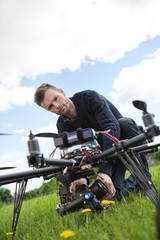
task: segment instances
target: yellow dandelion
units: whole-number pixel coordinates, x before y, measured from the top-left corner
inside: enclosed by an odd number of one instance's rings
[[[84,209],[83,208],[82,213],[84,213],[91,212],[92,210],[88,208]]]
[[[115,204],[115,202],[113,201],[106,200],[102,200],[101,203],[105,205],[111,204]]]
[[[5,234],[7,235],[13,235],[13,232],[9,232],[7,233]]]
[[[63,231],[60,235],[60,237],[68,238],[74,236],[74,233],[70,230],[67,230]]]

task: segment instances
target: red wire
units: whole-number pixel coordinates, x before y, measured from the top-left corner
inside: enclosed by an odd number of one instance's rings
[[[57,148],[56,146],[51,156],[52,159],[54,155]]]
[[[105,132],[99,132],[99,133],[108,135],[108,136],[114,140],[114,141],[118,143],[120,141],[118,139],[108,133],[109,132],[103,131]]]

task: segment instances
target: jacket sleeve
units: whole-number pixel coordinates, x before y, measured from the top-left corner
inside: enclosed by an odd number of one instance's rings
[[[120,138],[120,126],[117,118],[119,118],[122,116],[120,115],[116,118],[114,113],[113,115],[113,110],[110,108],[115,108],[112,104],[112,107],[111,107],[106,99],[101,95],[93,91],[88,95],[88,99],[87,104],[88,102],[88,108],[91,114],[94,116],[103,131],[104,130],[109,131],[110,134],[118,139]],[[103,150],[106,150],[112,147],[113,141],[107,137],[105,136],[103,136]]]
[[[108,131],[109,131],[110,134],[118,139],[120,138],[120,126],[118,121],[116,117],[114,116],[112,111],[107,100],[102,96],[95,92],[91,92],[93,93],[88,96],[88,107],[90,111],[94,116],[97,121],[102,129]],[[109,162],[101,164],[100,169],[99,167],[98,173],[102,172],[108,174],[111,178],[112,174],[112,167],[114,163],[114,161],[110,162]],[[103,151],[108,149],[112,147],[113,143],[113,141],[106,136],[103,136]]]

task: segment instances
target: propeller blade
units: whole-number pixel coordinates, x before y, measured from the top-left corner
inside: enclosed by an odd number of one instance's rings
[[[135,100],[132,102],[134,106],[135,107],[140,110],[141,110],[145,113],[147,113],[147,106],[146,102],[138,100]]]
[[[0,167],[0,170],[4,170],[16,168],[17,167]]]
[[[46,137],[51,138],[49,137],[54,138],[61,136],[60,135],[56,133],[49,133],[45,132],[47,133],[40,133],[33,135],[36,137]]]
[[[29,138],[32,139],[35,137],[42,137],[51,138],[55,138],[61,136],[60,134],[48,132],[44,133],[33,134],[32,131],[30,131]]]
[[[13,134],[4,133],[0,133],[0,135],[11,135]]]

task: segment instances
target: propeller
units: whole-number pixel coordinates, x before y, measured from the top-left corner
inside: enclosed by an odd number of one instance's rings
[[[30,133],[29,138],[32,139],[35,137],[41,137],[54,138],[61,136],[62,135],[60,135],[56,133],[52,133],[48,132],[44,133],[33,134],[30,130]]]
[[[147,111],[147,106],[146,102],[138,100],[135,100],[132,102],[135,107],[138,108],[138,109],[143,111],[143,117],[142,115],[143,122],[146,128],[150,127],[151,126],[156,125],[154,121],[153,117],[155,117],[155,115],[148,112]]]
[[[138,100],[135,100],[132,102],[134,106],[135,107],[140,110],[141,110],[145,113],[147,113],[147,106],[146,102]]]
[[[16,168],[17,167],[0,167],[0,170],[4,170]]]
[[[0,133],[0,135],[10,135],[12,134],[4,133]]]
[[[51,133],[47,132],[49,133],[45,132],[47,133],[42,133],[36,134],[33,136],[40,137],[50,137],[55,138],[61,136],[59,134],[55,133]]]

